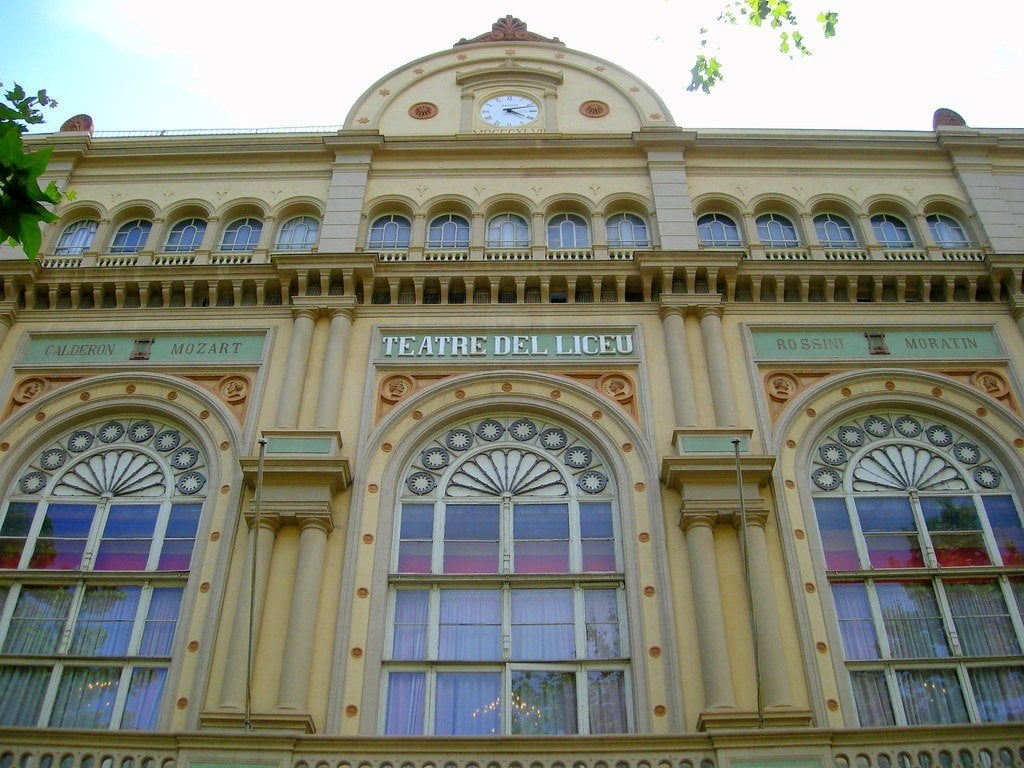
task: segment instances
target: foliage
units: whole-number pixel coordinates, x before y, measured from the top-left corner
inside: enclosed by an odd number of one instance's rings
[[[773,30],[778,30],[779,51],[790,58],[811,55],[790,0],[729,0],[716,20],[720,23],[737,27],[744,21],[752,27],[761,28],[766,26]],[[724,78],[722,66],[716,54],[706,54],[702,52],[697,55],[691,71],[691,81],[686,90],[709,93],[714,86]],[[838,12],[824,11],[818,14],[816,20],[821,26],[825,39],[835,36],[838,21]],[[700,29],[700,51],[708,50],[709,31],[706,27]]]
[[[36,257],[41,243],[40,224],[56,221],[58,217],[43,204],[57,204],[62,196],[53,181],[44,189],[40,188],[38,180],[45,170],[53,148],[46,148],[26,153],[21,136],[29,125],[41,124],[44,120],[40,107],[56,107],[56,102],[42,89],[35,96],[29,95],[16,82],[12,88],[4,92],[4,100],[0,102],[0,239],[7,239],[12,244],[21,246],[30,260]]]

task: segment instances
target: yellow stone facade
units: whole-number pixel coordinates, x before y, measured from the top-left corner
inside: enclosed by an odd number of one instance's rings
[[[71,130],[30,139],[56,147],[48,173],[75,197],[61,204],[35,264],[0,246],[0,398],[0,701],[0,749],[0,766],[509,766],[979,766],[1024,764],[1024,527],[1024,378],[1024,132],[939,124],[932,132],[685,130],[655,93],[616,64],[537,35],[509,17],[487,34],[410,63],[370,85],[336,132],[106,136]],[[490,694],[487,733],[470,729],[461,695],[481,704]]]

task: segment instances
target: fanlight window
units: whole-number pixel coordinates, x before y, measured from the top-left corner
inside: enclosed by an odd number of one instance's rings
[[[779,214],[770,213],[758,216],[756,220],[757,231],[762,244],[768,247],[795,247],[799,245],[799,238],[795,227],[789,219]]]
[[[62,233],[55,248],[55,253],[65,255],[76,255],[84,253],[91,245],[98,227],[98,222],[94,220],[80,220],[67,226]]]
[[[531,245],[529,225],[525,219],[519,215],[507,213],[493,217],[488,224],[486,239],[486,246],[492,248],[525,248]]]
[[[965,248],[970,247],[971,243],[960,223],[948,216],[941,214],[928,215],[926,220],[934,240],[937,245],[943,248]]]
[[[703,245],[715,247],[736,247],[742,245],[739,229],[733,220],[727,216],[717,213],[709,213],[699,217],[697,223],[699,240]]]
[[[168,252],[193,252],[199,249],[207,226],[206,221],[196,218],[190,218],[178,222],[172,227],[164,250]]]
[[[207,484],[206,464],[202,447],[177,426],[146,418],[110,418],[73,429],[40,451],[16,476],[0,511],[0,726],[155,729],[166,680],[184,586],[190,566]]]
[[[371,225],[367,241],[367,248],[374,250],[404,250],[410,246],[411,228],[409,220],[402,216],[391,214],[376,218]]]
[[[468,220],[461,216],[450,214],[445,214],[432,220],[429,227],[427,241],[427,248],[468,248],[470,239],[470,226]]]
[[[588,224],[580,215],[564,213],[552,217],[549,221],[547,231],[548,231],[547,244],[549,248],[559,249],[564,248],[588,248],[590,244],[590,236]]]
[[[258,243],[262,227],[262,221],[254,218],[243,218],[231,222],[225,229],[220,246],[220,251],[239,252],[246,252],[254,250]]]
[[[637,215],[629,213],[620,213],[607,218],[606,225],[607,242],[610,247],[639,248],[647,248],[650,244],[647,225],[645,221]]]
[[[814,225],[820,243],[826,248],[858,248],[859,244],[857,237],[850,223],[844,218],[834,214],[822,214],[814,217]]]
[[[907,225],[897,217],[887,214],[879,214],[871,217],[870,221],[874,232],[880,245],[890,248],[913,248],[915,243]]]
[[[1019,501],[1004,470],[977,437],[942,419],[892,410],[844,420],[818,442],[808,475],[850,683],[861,726],[910,725],[1024,720],[1024,633],[1021,622],[1024,609],[1024,532]]]
[[[126,223],[120,227],[114,237],[110,247],[110,254],[125,254],[136,253],[143,250],[152,226],[151,221],[139,219]]]
[[[313,217],[303,216],[290,219],[281,227],[276,245],[277,250],[309,250],[316,244],[319,231],[319,221]]]
[[[384,663],[384,704],[380,719],[384,733],[398,735],[432,734],[441,735],[620,733],[630,731],[628,647],[616,497],[607,465],[587,442],[561,426],[528,417],[502,416],[465,421],[440,433],[424,445],[405,472],[397,522]]]

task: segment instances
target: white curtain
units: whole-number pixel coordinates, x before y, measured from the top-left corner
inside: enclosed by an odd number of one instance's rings
[[[126,655],[141,591],[140,587],[103,587],[86,588],[76,623],[70,650],[71,655],[96,656],[121,656]]]
[[[160,587],[153,589],[139,653],[140,656],[166,656],[170,655],[182,594],[182,587]]]
[[[981,719],[986,722],[1024,722],[1024,666],[1013,667],[980,668],[970,670],[970,677]]]
[[[499,673],[437,673],[436,711],[434,735],[492,735],[501,733],[501,677]]]
[[[571,589],[525,589],[512,591],[512,658],[516,660],[569,660],[575,658],[573,615],[573,594]]]
[[[575,675],[570,672],[521,671],[512,673],[512,698],[510,702],[512,721],[512,733],[531,735],[554,734],[572,734],[577,732]]]
[[[615,590],[590,589],[584,592],[585,604],[585,615],[587,642],[587,658],[618,658],[621,654],[618,618],[618,604]]]
[[[956,672],[952,669],[934,669],[932,670],[897,670],[896,674],[908,725],[942,724],[968,722],[968,715]]]
[[[166,675],[166,668],[138,668],[133,671],[121,724],[121,729],[152,730],[156,727],[162,691]]]
[[[588,697],[590,734],[624,733],[628,732],[627,706],[625,692],[624,673],[620,671],[588,671]]]
[[[950,654],[933,589],[929,583],[880,582],[875,585],[889,642],[892,658],[922,658],[945,657]]]
[[[68,728],[109,728],[121,667],[66,667],[63,672],[51,715],[49,725],[53,727]]]
[[[429,593],[425,590],[403,590],[395,592],[394,632],[392,651],[392,659],[426,659],[426,649],[427,623]]]
[[[851,660],[880,658],[880,652],[867,594],[865,583],[833,583],[832,588],[846,659]]]
[[[1013,626],[1000,588],[996,581],[973,582],[945,582],[945,590],[964,653],[969,656],[990,656],[1013,655],[1020,653],[1020,647],[1016,639]]]
[[[893,725],[895,721],[883,671],[867,671],[865,672],[851,672],[851,681],[853,689],[861,726],[867,727]]]
[[[422,672],[391,672],[388,677],[388,688],[386,709],[385,735],[419,735],[423,733],[424,694],[426,674]]]
[[[0,725],[13,727],[26,726],[35,726],[52,671],[50,667],[4,666],[0,668]]]
[[[66,620],[74,588],[70,587],[23,587],[19,596],[14,614],[11,620],[3,650],[4,653],[15,654],[48,655],[57,651]]]
[[[441,590],[440,599],[439,658],[454,660],[499,660],[501,656],[500,638],[501,632],[501,593],[497,590]]]

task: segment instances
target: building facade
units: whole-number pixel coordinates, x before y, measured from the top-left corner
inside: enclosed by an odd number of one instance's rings
[[[0,767],[450,766],[701,766],[1019,766],[1024,764],[1024,286],[1024,130],[975,129],[941,109],[932,132],[683,130],[646,84],[613,63],[533,33],[509,16],[487,33],[388,73],[366,90],[339,131],[93,136],[85,119],[30,141],[56,146],[48,173],[76,196],[60,205],[36,263],[3,246],[0,323]]]

